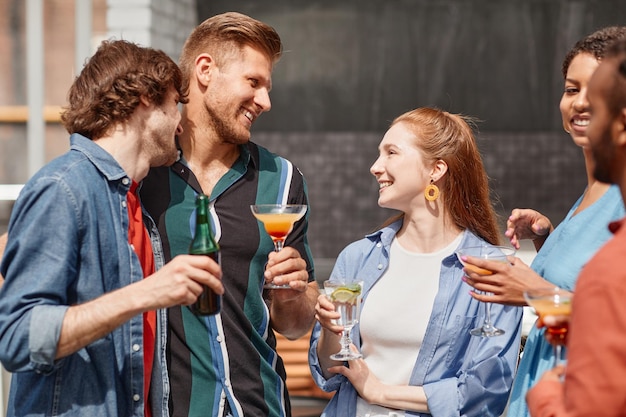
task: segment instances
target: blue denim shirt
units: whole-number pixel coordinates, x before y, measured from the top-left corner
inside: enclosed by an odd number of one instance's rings
[[[7,416],[69,416],[144,417],[143,374],[143,329],[142,316],[138,315],[104,337],[60,360],[54,360],[64,316],[69,306],[86,302],[144,278],[141,266],[128,241],[128,216],[125,198],[132,181],[110,154],[87,138],[75,134],[70,137],[71,149],[44,167],[25,185],[13,209],[9,227],[9,239],[0,269],[6,280],[0,291],[0,359],[7,370],[13,372]],[[159,345],[155,363],[155,378],[158,389],[167,389],[167,383],[160,380],[166,374],[162,370],[164,352]],[[157,267],[162,265],[162,254],[156,252]],[[157,341],[161,344],[165,336],[161,331]]]
[[[462,281],[462,266],[455,255],[451,254],[442,261],[439,287],[421,348],[410,378],[410,384],[424,387],[431,414],[406,411],[406,415],[445,417],[460,416],[499,416],[505,408],[515,372],[520,343],[522,308],[494,304],[491,309],[492,321],[507,332],[502,336],[487,338],[471,336],[469,330],[480,325],[484,318],[485,306],[469,295],[470,287]],[[342,251],[331,274],[331,279],[358,279],[364,281],[363,303],[367,302],[368,293],[388,267],[390,245],[401,225],[401,220],[350,245]],[[356,404],[357,392],[344,376],[337,374],[328,379],[323,378],[316,351],[321,328],[316,322],[311,338],[309,360],[314,380],[325,392],[337,391],[323,413],[323,417],[352,417],[356,415]],[[459,247],[475,246],[486,243],[466,230]],[[360,334],[358,324],[351,333],[355,345],[360,349]]]

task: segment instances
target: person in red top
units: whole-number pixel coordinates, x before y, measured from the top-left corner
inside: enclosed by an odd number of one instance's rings
[[[141,265],[144,278],[152,275],[155,271],[154,253],[152,249],[151,242],[148,232],[143,222],[142,208],[137,191],[139,184],[133,180],[130,188],[127,194],[127,205],[129,217],[128,240],[139,260]],[[143,312],[144,369],[144,391],[145,417],[152,417],[149,401],[150,385],[154,358],[156,327],[156,312],[153,310]]]
[[[614,236],[589,262],[582,270],[575,290],[568,342],[568,359],[566,367],[561,366],[546,372],[539,381],[527,394],[527,403],[533,417],[582,416],[607,417],[626,416],[626,347],[626,218],[608,225]],[[587,96],[590,105],[591,117],[587,132],[595,164],[594,177],[600,181],[617,184],[626,203],[626,41],[622,40],[615,43],[590,80]],[[545,319],[555,321],[563,318],[551,317]]]

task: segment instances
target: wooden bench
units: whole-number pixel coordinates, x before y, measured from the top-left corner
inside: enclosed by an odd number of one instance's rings
[[[308,352],[309,348],[310,332],[297,340],[291,341],[279,334],[276,334],[277,340],[277,351],[283,359],[287,375],[286,384],[291,397],[311,397],[329,399],[333,394],[322,391],[315,383],[311,375],[308,363]]]

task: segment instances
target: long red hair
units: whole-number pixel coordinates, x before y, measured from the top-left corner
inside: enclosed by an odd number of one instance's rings
[[[399,116],[392,122],[391,126],[401,123],[407,128],[415,133],[416,145],[423,154],[425,163],[434,163],[440,159],[447,164],[448,169],[441,183],[441,196],[444,206],[444,214],[459,228],[469,230],[491,244],[500,244],[500,235],[497,215],[490,199],[489,180],[470,124],[474,123],[470,117],[449,113],[438,109],[424,107],[409,111]],[[386,224],[404,216],[400,215],[389,220]]]

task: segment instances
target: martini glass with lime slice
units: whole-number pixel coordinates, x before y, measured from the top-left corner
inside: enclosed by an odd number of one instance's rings
[[[326,295],[334,305],[340,316],[337,320],[337,324],[343,327],[342,337],[340,341],[342,350],[330,356],[331,359],[339,361],[345,361],[362,358],[361,354],[357,352],[353,352],[350,348],[351,343],[350,332],[353,327],[358,321],[362,296],[363,282],[354,282],[346,283],[328,280],[324,282],[324,291]]]

